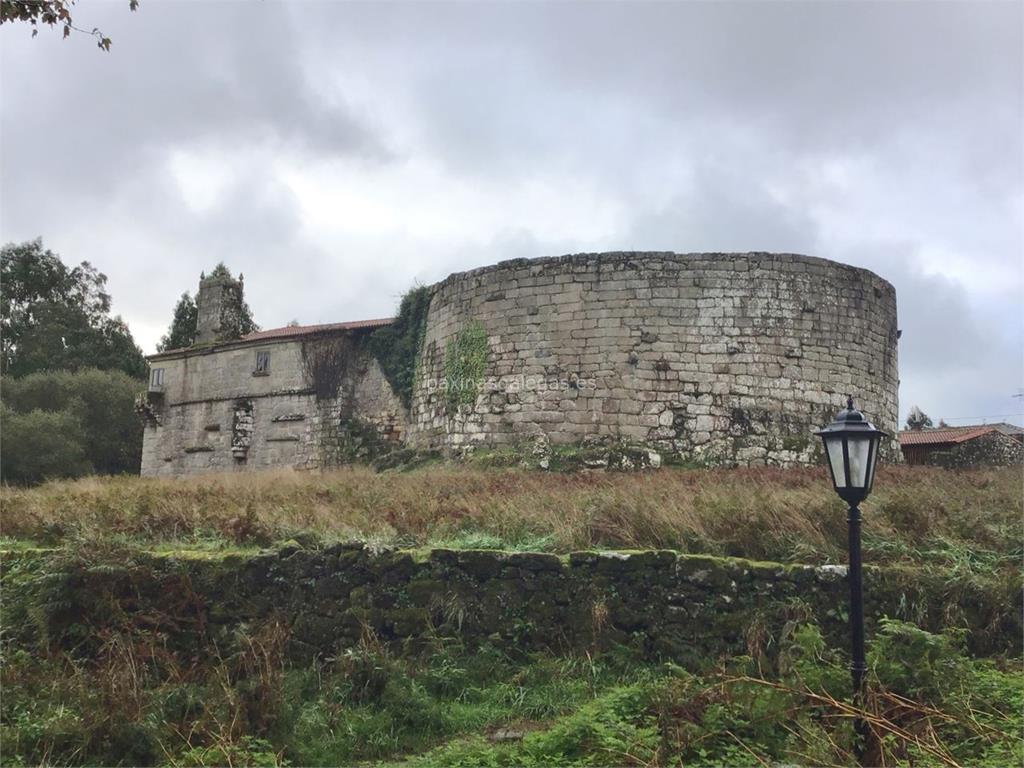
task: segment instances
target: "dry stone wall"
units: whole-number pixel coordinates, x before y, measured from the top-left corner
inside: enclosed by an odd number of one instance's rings
[[[851,392],[862,410],[880,427],[895,434],[897,422],[897,320],[895,291],[889,283],[869,271],[807,256],[760,253],[720,254],[608,253],[513,261],[454,275],[434,286],[414,397],[409,439],[416,446],[454,451],[537,442],[559,444],[615,442],[643,445],[685,459],[722,463],[801,463],[815,461],[818,447],[810,432],[829,422]],[[487,341],[479,389],[470,397],[452,397],[448,389],[472,384],[445,378],[454,370],[466,370],[465,360],[452,362],[469,330],[482,328]],[[891,459],[899,452],[887,445]]]
[[[1024,466],[1024,445],[1013,437],[993,431],[989,433],[941,451],[932,451],[926,454],[921,463],[958,469],[985,467]]]
[[[848,586],[843,566],[804,566],[680,554],[671,551],[579,552],[568,555],[459,550],[373,551],[358,543],[311,550],[287,545],[277,551],[200,558],[135,555],[109,564],[70,559],[66,553],[29,550],[0,557],[0,574],[11,637],[30,646],[44,637],[48,651],[61,646],[80,654],[98,650],[106,637],[134,628],[192,660],[228,647],[241,630],[273,619],[288,628],[292,656],[302,659],[334,656],[371,634],[386,643],[408,647],[454,636],[469,645],[488,643],[511,649],[583,650],[623,643],[653,658],[699,662],[746,650],[750,640],[763,642],[792,622],[817,621],[837,646],[846,647]],[[977,653],[1020,652],[1022,631],[1020,579],[999,586],[975,579],[951,580],[949,573],[865,568],[865,606],[869,638],[881,615],[911,621],[933,632],[959,625],[968,628],[968,642]]]

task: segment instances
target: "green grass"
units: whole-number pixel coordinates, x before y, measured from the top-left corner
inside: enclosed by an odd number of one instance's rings
[[[506,654],[489,647],[469,648],[439,640],[419,654],[397,657],[370,638],[340,656],[297,667],[287,664],[287,629],[269,622],[235,638],[208,660],[169,658],[143,634],[109,637],[99,656],[87,661],[65,654],[47,656],[6,648],[2,676],[4,695],[0,707],[2,765],[160,764],[165,765],[347,765],[379,762],[424,766],[750,765],[759,762],[810,765],[848,765],[852,759],[848,676],[844,655],[826,646],[814,625],[796,625],[777,645],[754,656],[725,659],[697,671],[639,660],[622,651],[567,656]],[[1019,765],[1024,754],[1019,734],[1024,724],[1024,680],[1019,662],[973,660],[964,654],[958,634],[932,635],[906,624],[889,622],[871,647],[870,693],[865,710],[880,736],[868,744],[877,765]]]

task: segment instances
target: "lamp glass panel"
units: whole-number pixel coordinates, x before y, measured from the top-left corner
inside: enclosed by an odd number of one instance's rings
[[[846,487],[843,454],[843,438],[839,435],[824,437],[825,446],[828,452],[829,463],[833,476],[834,483],[837,488],[841,488]]]
[[[870,462],[868,469],[867,482],[865,487],[870,490],[873,484],[873,479],[878,460],[878,450],[880,441],[880,437],[876,435],[871,438],[872,446]]]
[[[849,469],[851,488],[867,488],[866,483],[869,476],[869,469],[868,462],[872,437],[868,435],[849,435],[848,440],[848,449],[850,465]]]

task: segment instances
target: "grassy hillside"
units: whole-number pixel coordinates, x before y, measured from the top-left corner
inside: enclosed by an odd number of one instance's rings
[[[765,656],[718,659],[697,670],[645,662],[617,653],[510,655],[485,646],[473,648],[439,640],[417,657],[396,656],[370,638],[341,654],[304,667],[286,664],[287,630],[276,623],[255,627],[213,659],[198,664],[166,652],[152,635],[120,633],[109,638],[99,658],[91,660],[18,651],[0,671],[5,694],[0,705],[0,765],[320,766],[401,764],[429,768],[483,766],[632,766],[648,768],[775,765],[852,766],[848,671],[842,654],[826,646],[814,625],[798,625]],[[962,652],[955,634],[934,635],[894,621],[872,640],[869,655],[871,695],[865,715],[873,727],[866,764],[893,766],[1006,766],[1022,764],[1024,683],[1019,663],[972,659]]]
[[[559,474],[513,469],[478,469],[462,466],[434,466],[404,473],[376,473],[359,467],[323,474],[273,473],[249,475],[218,475],[189,479],[99,478],[49,483],[32,489],[0,488],[0,533],[7,538],[47,545],[114,539],[153,548],[199,548],[266,545],[294,537],[306,543],[355,539],[411,547],[424,545],[561,552],[595,548],[669,548],[681,551],[811,563],[840,563],[846,558],[845,510],[819,469],[667,470],[638,474],[599,473]],[[974,572],[990,572],[1018,565],[1022,554],[1022,477],[1019,469],[959,472],[928,468],[881,468],[873,495],[863,506],[866,563],[930,564]]]
[[[852,715],[846,649],[829,646],[820,626],[797,612],[779,634],[764,638],[748,626],[745,655],[721,654],[687,664],[639,656],[624,645],[563,654],[471,645],[460,635],[431,637],[423,647],[395,648],[364,627],[361,643],[305,665],[289,659],[295,628],[273,617],[206,639],[206,624],[172,621],[158,612],[138,609],[136,591],[126,588],[102,629],[76,626],[91,642],[70,647],[57,641],[44,617],[68,608],[59,590],[77,588],[69,563],[120,584],[116,577],[136,548],[164,552],[183,549],[194,562],[238,560],[230,552],[295,540],[305,546],[354,539],[406,547],[438,546],[562,552],[598,548],[658,548],[788,562],[843,563],[846,555],[845,511],[820,470],[663,470],[640,474],[558,474],[512,469],[434,466],[403,473],[348,469],[321,475],[285,473],[213,476],[177,481],[119,478],[55,482],[31,489],[0,488],[0,550],[55,546],[60,552],[24,553],[22,559],[53,562],[56,570],[28,571],[8,555],[0,637],[0,765],[54,764],[267,765],[342,765],[390,762],[425,766],[514,765],[850,765]],[[1020,765],[1024,682],[1019,658],[973,658],[965,642],[970,630],[949,613],[939,634],[886,618],[868,636],[870,693],[864,713],[873,727],[868,759],[877,765]],[[865,562],[929,570],[945,601],[964,582],[1017,612],[1021,577],[1022,481],[1020,469],[963,472],[903,467],[882,469],[865,512]],[[190,593],[168,592],[168,617]]]

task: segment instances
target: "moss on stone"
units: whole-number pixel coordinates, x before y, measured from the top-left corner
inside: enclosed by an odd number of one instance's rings
[[[802,435],[788,435],[782,437],[782,449],[790,452],[802,453],[807,450],[810,444],[810,436]]]
[[[515,648],[590,648],[593,643],[625,642],[644,654],[673,653],[685,647],[704,657],[743,649],[745,627],[758,620],[768,633],[780,632],[798,606],[839,643],[845,636],[846,582],[842,570],[659,550],[573,552],[567,557],[482,550],[390,550],[376,553],[356,543],[309,549],[289,545],[273,551],[194,556],[134,551],[87,555],[68,551],[11,553],[0,564],[4,627],[12,627],[11,642],[26,649],[63,648],[83,657],[100,651],[96,640],[106,632],[157,632],[172,647],[199,654],[211,637],[223,638],[253,622],[275,618],[292,627],[293,654],[305,659],[357,643],[366,626],[384,643],[405,643],[436,631],[471,646],[498,635]],[[967,583],[943,572],[917,568],[866,568],[865,593],[869,633],[882,615],[912,621],[929,630],[955,624],[967,628],[970,645],[982,652],[1020,650],[1019,577],[1013,585],[975,579]]]
[[[444,366],[446,401],[450,415],[454,414],[460,406],[474,404],[485,374],[489,352],[487,335],[482,325],[476,322],[471,322],[458,332],[453,340],[449,342],[444,354]]]

